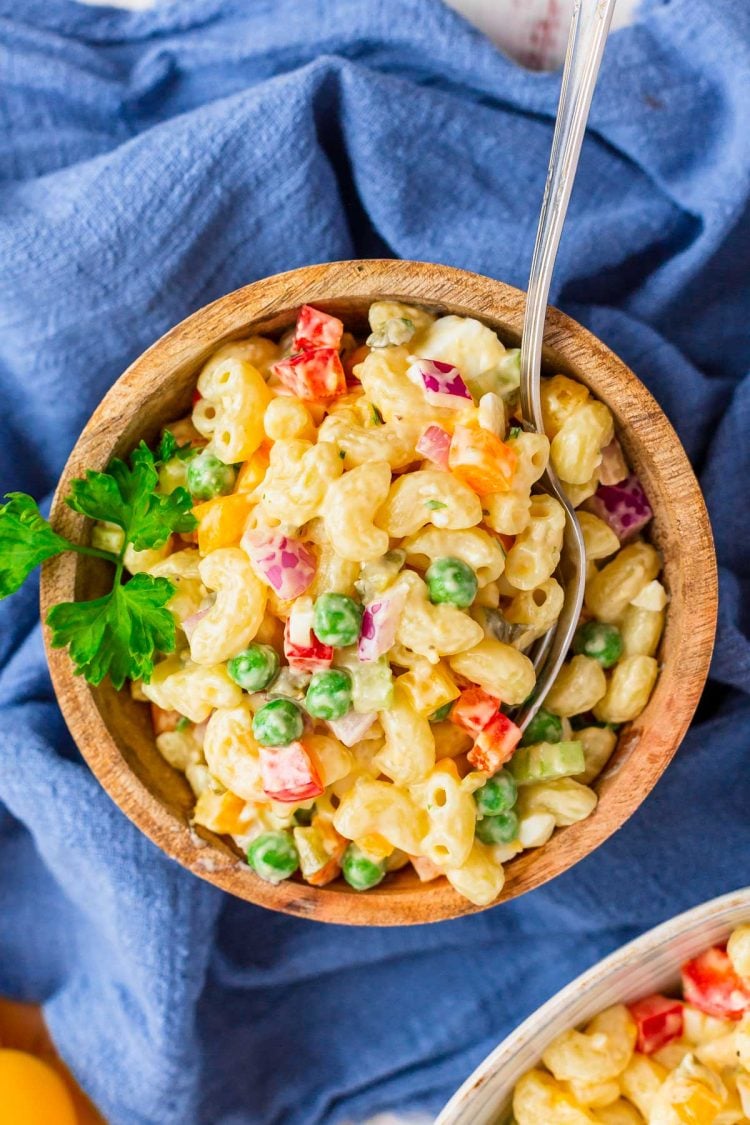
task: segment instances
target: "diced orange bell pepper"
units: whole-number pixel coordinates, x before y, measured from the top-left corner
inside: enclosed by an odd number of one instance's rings
[[[264,478],[270,463],[269,454],[269,445],[264,443],[244,463],[238,475],[235,485],[234,493],[249,493],[255,490]]]
[[[181,717],[180,713],[175,710],[165,710],[159,707],[155,704],[151,702],[150,707],[152,726],[156,736],[166,732],[171,732],[175,730]]]
[[[334,880],[339,876],[341,869],[340,863],[336,858],[332,857],[323,866],[310,874],[308,874],[305,881],[310,885],[316,887],[321,887],[326,885]]]
[[[501,712],[498,712],[480,732],[471,751],[467,755],[469,761],[476,769],[494,774],[510,759],[522,735],[520,728]]]
[[[517,453],[492,432],[481,428],[456,425],[449,451],[449,470],[480,495],[508,491],[512,485],[517,463]]]
[[[205,555],[219,548],[237,545],[241,538],[254,503],[246,493],[235,493],[230,495],[216,497],[193,508],[193,514],[199,522],[198,531],[198,543],[200,554]]]

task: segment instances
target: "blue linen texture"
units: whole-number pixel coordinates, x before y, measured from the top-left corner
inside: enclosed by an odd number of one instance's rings
[[[166,859],[115,807],[82,762],[59,715],[45,666],[34,583],[0,607],[0,993],[42,1002],[59,1049],[113,1125],[310,1125],[355,1120],[385,1108],[436,1110],[499,1038],[562,985],[619,944],[680,910],[749,881],[750,541],[746,508],[750,474],[748,344],[750,9],[745,0],[649,0],[635,25],[611,35],[550,298],[617,350],[647,384],[678,429],[707,494],[721,566],[720,626],[711,680],[696,723],[663,780],[623,830],[573,871],[522,899],[459,921],[396,930],[331,927],[272,914],[231,899]],[[146,346],[197,307],[250,281],[302,264],[361,256],[398,256],[455,264],[523,287],[527,275],[558,93],[559,76],[524,72],[437,0],[180,0],[139,14],[87,8],[64,0],[0,0],[0,385],[3,405],[0,486],[48,497],[70,449],[103,393]]]

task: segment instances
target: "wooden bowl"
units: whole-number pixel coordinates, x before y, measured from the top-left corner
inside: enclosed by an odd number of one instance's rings
[[[725,943],[734,927],[750,922],[750,886],[699,905],[648,931],[591,967],[536,1011],[498,1045],[461,1086],[438,1116],[435,1125],[496,1125],[509,1119],[515,1085],[526,1072],[537,1065],[548,1046],[563,1031],[585,1024],[598,1013],[615,1004],[630,1003],[656,992],[674,994],[679,986],[681,966],[713,945]]]
[[[701,492],[676,433],[653,398],[627,366],[584,328],[557,310],[549,309],[543,359],[548,372],[565,371],[584,383],[612,410],[628,460],[641,478],[654,510],[652,537],[663,554],[665,582],[671,595],[661,653],[663,669],[644,714],[623,729],[615,753],[596,784],[600,803],[591,818],[557,832],[543,848],[523,853],[509,864],[501,901],[530,890],[571,867],[620,827],[647,795],[671,759],[687,729],[706,678],[713,644],[717,604],[717,577],[711,531]],[[512,346],[520,341],[525,298],[521,291],[485,277],[439,265],[405,261],[375,260],[332,263],[302,268],[251,284],[201,309],[166,334],[133,363],[106,396],[86,426],[65,467],[53,503],[52,522],[61,533],[75,539],[88,535],[84,519],[63,504],[71,480],[90,468],[103,470],[113,456],[126,454],[140,439],[155,440],[162,425],[188,412],[199,367],[220,344],[251,334],[278,334],[292,323],[299,305],[309,302],[341,317],[349,327],[364,328],[369,303],[384,297],[425,304],[437,311],[481,318]],[[370,925],[416,924],[456,917],[476,910],[443,879],[422,885],[410,869],[404,869],[367,894],[356,893],[341,880],[320,890],[293,880],[275,886],[257,879],[230,840],[189,825],[193,796],[184,777],[169,767],[156,750],[147,708],[105,683],[96,689],[74,674],[67,652],[46,646],[54,685],[66,721],[87,762],[116,804],[166,853],[209,882],[256,904],[321,921]],[[106,563],[69,553],[44,565],[40,598],[43,616],[54,603],[99,595],[108,577]]]

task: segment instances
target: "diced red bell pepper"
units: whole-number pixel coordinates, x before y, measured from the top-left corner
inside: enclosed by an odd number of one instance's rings
[[[480,733],[484,728],[499,711],[501,701],[478,687],[472,687],[464,690],[454,704],[450,713],[450,719],[455,723],[471,733]]]
[[[325,791],[317,770],[303,744],[297,740],[282,747],[259,747],[260,766],[264,792],[270,799],[285,803],[297,803],[319,796]]]
[[[734,970],[725,947],[712,947],[682,967],[683,992],[686,1001],[707,1014],[723,1019],[738,1020],[750,1010],[750,990]]]
[[[313,672],[320,671],[330,668],[333,660],[334,651],[333,647],[322,643],[311,631],[309,644],[296,644],[291,641],[289,634],[289,620],[286,621],[284,633],[284,653],[290,667],[296,671]]]
[[[468,761],[477,769],[494,774],[510,759],[519,741],[522,733],[519,727],[503,713],[497,712],[479,733],[473,747],[467,754]]]
[[[342,321],[309,305],[305,305],[300,308],[296,322],[292,348],[294,352],[304,351],[319,348],[331,348],[338,349],[341,344],[344,328]]]
[[[200,391],[196,387],[193,392],[192,399],[192,405],[195,406],[203,397]]]
[[[649,1055],[659,1050],[672,1040],[681,1036],[683,1031],[683,1004],[678,1000],[672,999],[659,994],[655,994],[629,1005],[629,1011],[637,1025],[637,1051]]]
[[[303,400],[317,400],[331,398],[345,393],[347,388],[344,370],[338,352],[335,348],[322,347],[307,350],[282,360],[273,365],[273,370],[284,385],[290,389],[294,395]]]

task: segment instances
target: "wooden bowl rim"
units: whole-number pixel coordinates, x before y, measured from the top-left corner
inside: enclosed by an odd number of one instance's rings
[[[65,466],[53,499],[51,519],[81,534],[85,521],[63,505],[70,480],[90,468],[103,468],[112,456],[112,443],[98,461],[96,436],[122,417],[124,400],[140,405],[139,390],[146,385],[157,386],[177,370],[177,357],[189,347],[197,370],[207,355],[225,341],[262,330],[262,324],[303,304],[350,303],[354,309],[381,296],[437,307],[449,305],[484,320],[500,322],[519,338],[526,294],[508,284],[449,266],[401,260],[377,259],[335,262],[303,267],[249,284],[196,311],[165,334],[137,358],[109,390],[83,430]],[[702,494],[677,435],[651,394],[624,362],[580,324],[551,306],[545,328],[545,354],[592,378],[600,367],[616,372],[619,399],[647,424],[638,433],[638,447],[647,452],[661,474],[680,473],[680,532],[694,544],[683,560],[681,586],[692,590],[691,618],[703,626],[681,629],[679,691],[661,700],[669,717],[669,735],[659,735],[659,753],[635,763],[631,750],[617,770],[627,777],[628,801],[600,816],[601,805],[589,819],[557,832],[544,848],[524,852],[506,867],[506,886],[491,907],[548,881],[589,854],[624,823],[654,786],[674,754],[689,725],[708,673],[717,615],[717,573],[710,526]],[[428,884],[400,886],[397,878],[363,896],[340,882],[321,889],[294,880],[274,885],[262,881],[212,833],[209,840],[173,815],[138,778],[122,756],[101,715],[89,684],[75,675],[66,650],[51,649],[47,627],[42,628],[53,683],[65,720],[87,763],[113,801],[165,853],[207,881],[243,899],[274,910],[333,923],[359,925],[402,925],[439,921],[485,910],[466,901],[443,879]],[[42,621],[51,605],[74,598],[78,557],[68,553],[43,565],[40,596]],[[666,669],[662,670],[649,709],[659,696]]]

